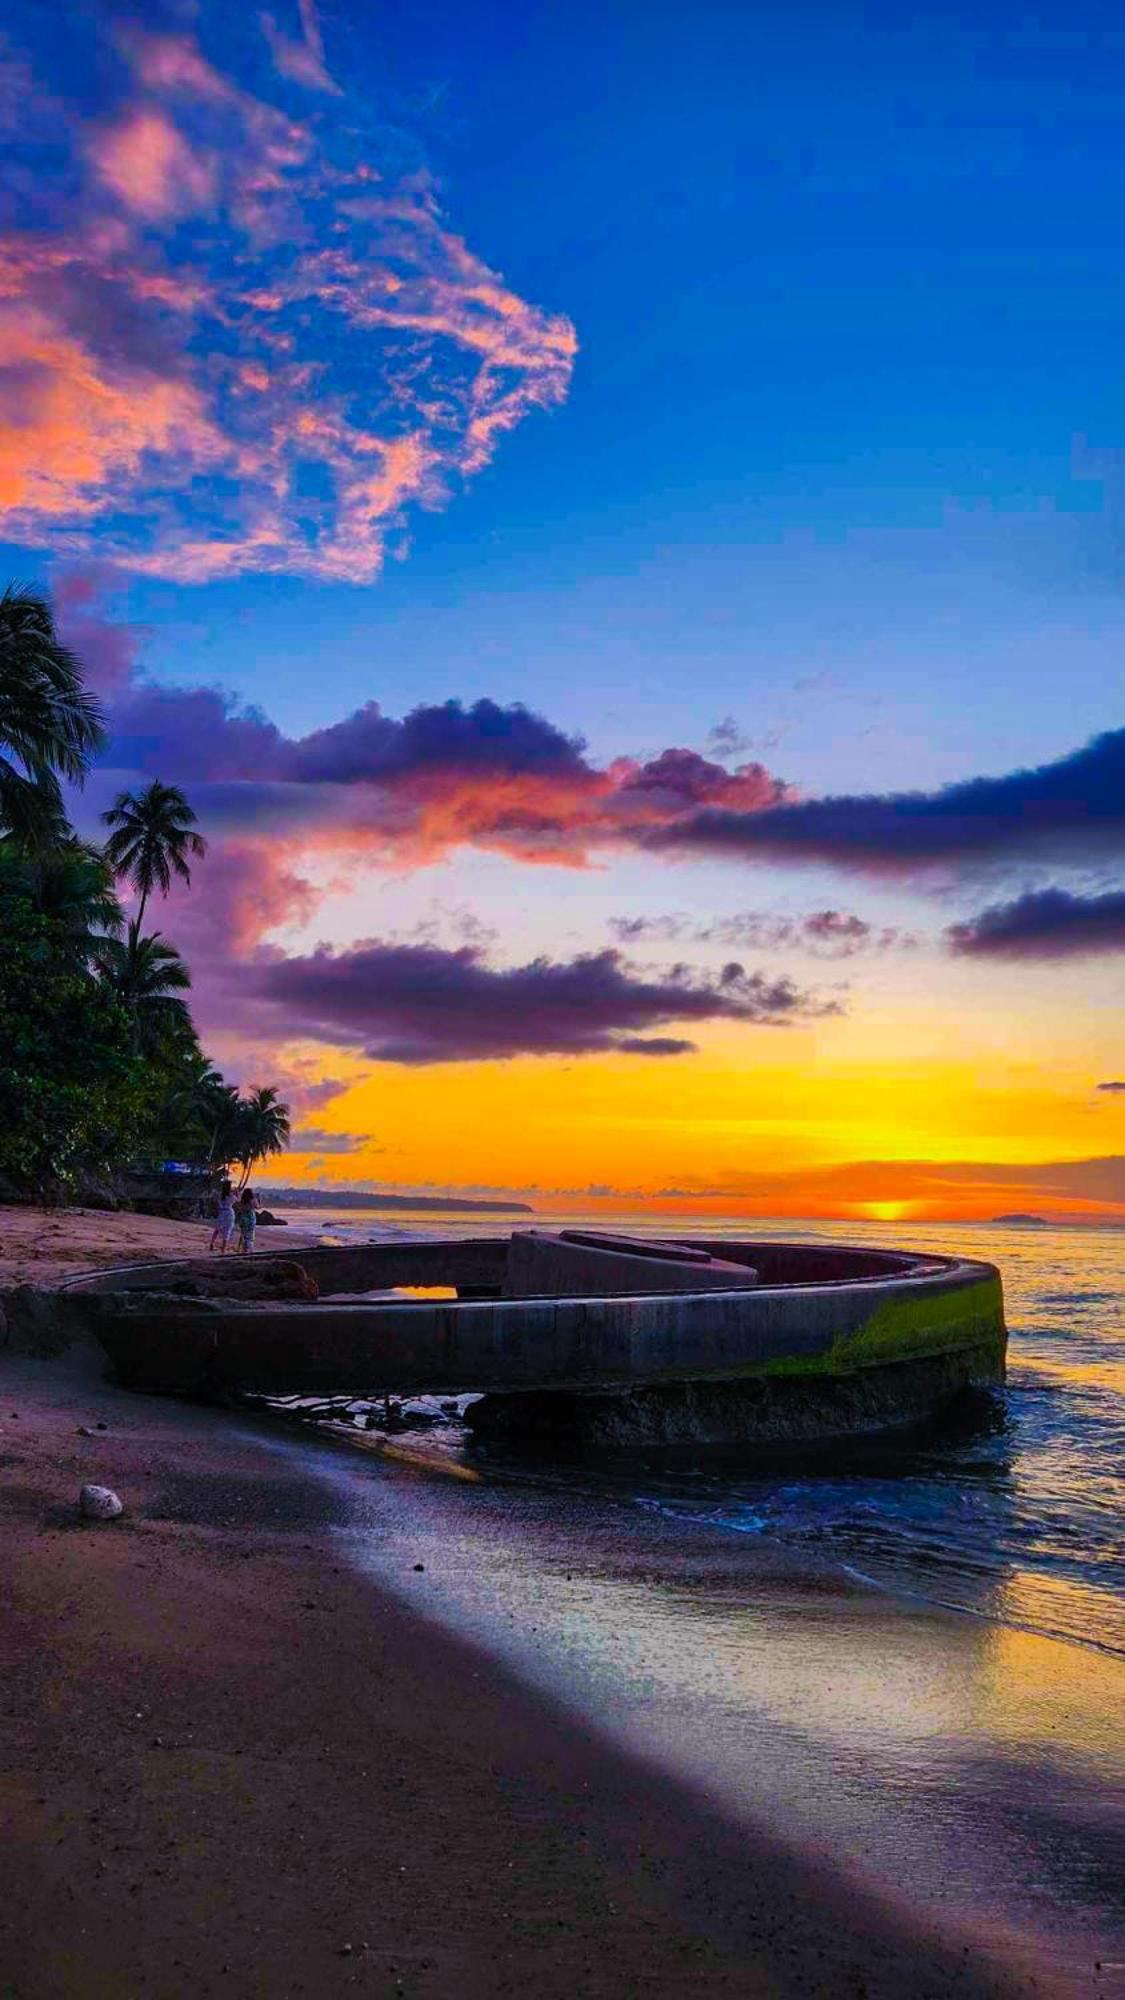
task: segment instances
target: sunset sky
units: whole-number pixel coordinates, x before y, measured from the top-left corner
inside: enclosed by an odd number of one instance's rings
[[[1125,1219],[1124,307],[1118,225],[1125,195],[1125,32],[1101,8],[575,2],[571,6],[276,0],[273,12],[177,0],[127,9],[15,3],[0,44],[0,531],[4,576],[43,581],[111,716],[113,744],[73,809],[84,831],[118,789],[158,776],[187,790],[212,851],[158,921],[190,959],[200,1035],[233,1081],[282,1083],[298,1126],[284,1178],[325,1185],[502,1192],[556,1206],[922,1219],[1034,1212]]]

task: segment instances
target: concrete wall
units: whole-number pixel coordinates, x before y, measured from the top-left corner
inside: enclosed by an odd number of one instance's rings
[[[624,1238],[599,1238],[584,1234],[519,1231],[511,1237],[504,1280],[503,1297],[514,1300],[543,1296],[597,1296],[739,1289],[757,1284],[756,1270],[745,1264],[730,1262],[699,1251]]]
[[[278,1258],[298,1262],[315,1280],[322,1297],[408,1286],[447,1285],[500,1292],[508,1250],[508,1238],[468,1239],[288,1248],[284,1232],[278,1231],[275,1239],[247,1259],[239,1259],[240,1268],[255,1267]],[[73,1281],[67,1289],[94,1294],[169,1287],[182,1280],[204,1277],[211,1281],[222,1268],[215,1257],[204,1256],[156,1266],[149,1262],[95,1272]]]
[[[406,1303],[231,1307],[215,1302],[121,1296],[89,1301],[97,1332],[123,1379],[136,1386],[200,1393],[226,1386],[271,1391],[398,1391],[605,1387],[776,1374],[835,1374],[969,1348],[994,1355],[994,1376],[1002,1375],[1005,1337],[1000,1276],[991,1264],[919,1258],[905,1274],[849,1282],[667,1295],[440,1304]],[[164,1274],[150,1266],[147,1283],[160,1283]]]
[[[273,1258],[296,1259],[314,1278],[322,1297],[415,1285],[453,1285],[463,1290],[502,1293],[509,1253],[509,1238],[451,1239],[287,1248],[284,1232],[280,1231],[247,1261],[253,1267]],[[947,1260],[929,1259],[865,1247],[797,1244],[754,1239],[730,1240],[687,1239],[680,1247],[704,1256],[721,1251],[724,1262],[753,1266],[762,1285],[793,1287],[824,1283],[848,1284],[869,1279],[944,1268]],[[90,1273],[69,1282],[66,1290],[105,1293],[166,1286],[198,1276],[215,1277],[216,1258],[205,1256],[155,1266],[148,1262]],[[590,1241],[586,1232],[566,1232],[571,1241]]]

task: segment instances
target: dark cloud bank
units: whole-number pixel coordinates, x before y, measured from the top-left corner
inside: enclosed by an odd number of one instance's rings
[[[989,907],[970,920],[950,927],[946,935],[953,950],[963,955],[1048,960],[1125,951],[1125,890],[1085,898],[1056,887]]]
[[[100,619],[95,582],[72,579],[59,603],[64,622],[93,669],[111,718],[112,746],[81,810],[90,821],[104,787],[156,776],[188,786],[212,846],[199,898],[174,913],[178,936],[185,926],[202,1014],[245,1017],[248,997],[279,1039],[306,1034],[405,1062],[616,1050],[660,1058],[691,1049],[683,1025],[718,1018],[771,1025],[832,1011],[788,981],[733,965],[711,978],[687,969],[640,971],[612,952],[506,969],[492,967],[472,939],[463,951],[443,951],[431,940],[371,943],[288,958],[260,944],[279,923],[310,922],[322,892],[298,872],[302,852],[341,853],[348,864],[421,866],[463,846],[497,850],[524,862],[580,865],[613,848],[664,855],[825,862],[875,874],[914,874],[1048,860],[1071,864],[1125,849],[1125,729],[1108,733],[1048,765],[926,792],[804,800],[757,762],[730,768],[683,746],[597,765],[583,742],[521,704],[430,702],[397,719],[370,700],[344,719],[292,739],[266,715],[214,687],[160,687],[137,671],[137,634]],[[998,904],[950,928],[946,942],[961,955],[1053,958],[1122,948],[1125,894],[1082,897],[1057,887]],[[900,949],[914,936],[829,907],[792,919],[749,909],[723,920],[689,915],[615,920],[617,941],[712,945],[734,953],[793,947],[828,960]],[[712,745],[733,756],[737,732],[723,728]]]
[[[640,974],[612,950],[560,962],[541,959],[507,969],[490,968],[472,946],[454,950],[370,940],[344,952],[320,949],[309,955],[264,962],[249,970],[244,988],[258,1004],[275,1008],[287,1034],[362,1048],[372,1059],[411,1064],[504,1058],[522,1054],[632,1053],[651,1057],[679,1055],[692,1048],[690,1040],[646,1033],[666,1024],[724,1019],[774,1027],[836,1010],[781,978],[772,980],[732,962],[711,978],[677,965],[661,975]]]
[[[1125,728],[1099,735],[1083,748],[1050,763],[997,778],[980,778],[952,785],[933,793],[909,792],[879,796],[839,795],[749,813],[708,806],[646,836],[646,844],[655,851],[821,861],[876,873],[910,871],[935,866],[1039,853],[1059,856],[1120,852],[1125,844]]]

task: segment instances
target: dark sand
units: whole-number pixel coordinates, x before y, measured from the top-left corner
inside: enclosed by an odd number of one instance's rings
[[[347,1569],[332,1536],[345,1502],[220,1415],[123,1395],[102,1385],[92,1356],[66,1363],[0,1361],[0,1666],[4,1688],[0,1743],[0,1993],[6,1996],[319,1995],[356,1987],[379,1994],[584,1996],[775,1995],[959,1996],[1048,1991],[928,1932],[913,1932],[809,1862],[729,1824],[687,1790],[624,1758],[459,1642],[439,1634]],[[113,1484],[128,1506],[124,1519],[102,1527],[77,1523],[75,1496],[86,1478]]]

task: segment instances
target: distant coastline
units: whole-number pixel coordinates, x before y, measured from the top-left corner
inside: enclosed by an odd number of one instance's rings
[[[346,1190],[303,1189],[291,1187],[262,1186],[259,1190],[262,1200],[273,1206],[305,1208],[351,1208],[368,1211],[398,1210],[469,1213],[532,1214],[536,1211],[529,1204],[515,1201],[495,1201],[457,1197],[388,1195]]]

